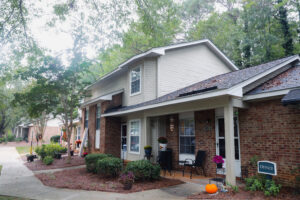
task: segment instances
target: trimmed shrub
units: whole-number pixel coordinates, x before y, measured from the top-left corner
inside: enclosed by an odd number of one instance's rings
[[[6,137],[8,142],[11,142],[15,140],[15,136],[11,133],[8,133]]]
[[[122,167],[122,161],[120,158],[112,157],[106,157],[108,158],[104,158],[97,161],[97,165],[96,170],[97,168],[97,173],[103,176],[108,177],[117,177],[121,171]]]
[[[86,168],[88,172],[97,173],[96,167],[97,165],[97,161],[108,157],[113,157],[109,154],[106,154],[92,153],[93,154],[89,154],[85,156],[85,158]]]
[[[60,139],[60,135],[55,135],[54,137],[53,135],[50,139],[51,142],[55,143],[59,143]]]
[[[160,170],[161,170],[159,165],[155,165],[150,162],[151,161],[145,160],[140,160],[136,161],[132,161],[128,163],[125,169],[125,172],[133,171],[135,178],[135,180],[150,180],[159,179],[160,177]]]
[[[46,145],[44,144],[43,143],[42,147],[37,147],[35,148],[35,152],[40,156],[42,160],[47,156],[51,156],[53,158],[55,157],[55,153],[62,153],[67,150],[66,149],[65,147],[61,147],[58,143],[53,143],[49,144]]]
[[[53,158],[51,156],[47,156],[43,159],[43,163],[47,165],[51,165],[53,161]]]
[[[5,138],[1,137],[0,138],[0,143],[5,142]]]
[[[16,142],[20,142],[24,140],[23,139],[19,137],[15,139]]]

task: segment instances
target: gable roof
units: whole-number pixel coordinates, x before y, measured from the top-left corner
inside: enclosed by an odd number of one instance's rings
[[[226,64],[231,70],[235,71],[239,69],[231,60],[214,45],[211,41],[207,39],[202,39],[204,40],[199,40],[190,42],[178,43],[166,46],[159,47],[153,48],[143,53],[134,56],[122,63],[115,69],[111,72],[105,75],[99,79],[94,83],[86,87],[85,89],[88,89],[94,85],[116,74],[129,65],[140,60],[144,58],[155,57],[164,55],[166,51],[181,48],[197,45],[202,44],[206,44],[222,61],[226,63]]]
[[[149,101],[134,105],[118,108],[111,109],[106,111],[106,113],[118,112],[127,111],[134,109],[140,108],[165,102],[184,98],[194,96],[210,93],[232,88],[261,74],[268,71],[273,68],[275,68],[280,65],[299,59],[299,55],[294,55],[259,65],[232,72],[227,73],[219,75],[213,77],[186,87],[165,95]]]
[[[289,69],[273,78],[269,80],[257,87],[247,93],[247,95],[252,95],[270,92],[287,89],[293,88],[300,87],[300,64]]]

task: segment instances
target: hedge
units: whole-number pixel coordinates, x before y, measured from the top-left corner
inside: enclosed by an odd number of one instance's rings
[[[85,156],[85,158],[86,168],[88,172],[97,173],[96,166],[97,165],[97,161],[108,157],[112,157],[112,155],[108,154],[92,153],[93,154],[89,154]]]
[[[120,174],[122,167],[122,161],[120,158],[112,157],[106,157],[108,158],[104,158],[97,161],[97,165],[96,170],[97,168],[97,173],[102,176],[109,177],[116,177]]]
[[[160,177],[160,171],[161,169],[159,165],[155,165],[150,162],[151,161],[145,160],[139,160],[135,161],[132,161],[128,163],[126,167],[124,172],[126,173],[130,171],[134,173],[135,179],[136,180],[152,180],[159,179]]]

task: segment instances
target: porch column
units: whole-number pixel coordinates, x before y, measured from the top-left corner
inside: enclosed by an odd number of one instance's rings
[[[150,118],[146,116],[144,116],[142,121],[143,127],[142,125],[141,137],[144,138],[140,148],[141,148],[142,155],[144,155],[144,146],[149,145],[151,145],[151,134],[150,129],[151,127],[150,122]]]
[[[234,117],[233,102],[231,97],[230,96],[228,103],[224,107],[224,113],[225,133],[225,146],[226,166],[226,181],[232,185],[236,185],[235,168],[235,163],[234,144],[234,120],[233,122]]]

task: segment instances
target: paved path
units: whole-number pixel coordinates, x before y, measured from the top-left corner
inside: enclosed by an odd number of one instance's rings
[[[186,196],[196,193],[204,189],[203,185],[188,183],[166,188],[145,191],[141,192],[126,194],[92,191],[76,190],[62,189],[45,186],[34,176],[33,172],[23,165],[23,162],[14,147],[0,147],[0,164],[3,165],[2,173],[0,177],[0,195],[5,195],[21,197],[33,199],[50,200],[69,200],[67,199],[76,200],[111,200],[136,200],[143,199],[141,200],[177,199],[185,199]]]

